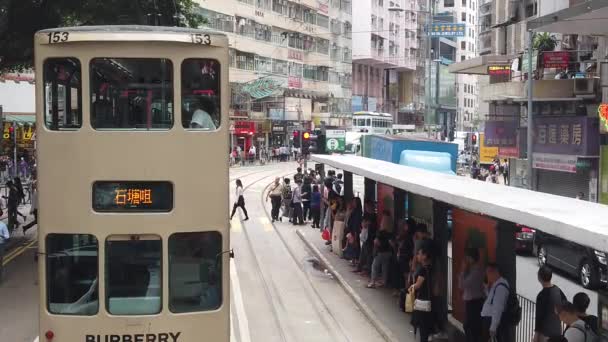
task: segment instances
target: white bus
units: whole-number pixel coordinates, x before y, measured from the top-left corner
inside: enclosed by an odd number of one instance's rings
[[[388,135],[392,134],[393,118],[391,114],[386,113],[368,112],[363,111],[361,112],[354,112],[352,118],[352,125],[351,132],[356,132],[366,134],[375,134]]]

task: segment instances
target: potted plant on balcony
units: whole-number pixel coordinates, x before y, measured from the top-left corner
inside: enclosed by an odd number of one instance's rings
[[[542,61],[543,52],[552,51],[556,48],[557,44],[557,40],[555,36],[549,33],[539,33],[535,35],[533,42],[533,48],[538,51],[538,56]],[[543,80],[545,72],[544,67],[538,67],[538,74]]]

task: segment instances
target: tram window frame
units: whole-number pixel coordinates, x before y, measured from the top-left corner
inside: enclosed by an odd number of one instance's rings
[[[170,235],[168,241],[169,309],[173,313],[205,312],[219,309],[223,304],[223,260],[222,256],[223,244],[223,235],[217,231],[201,231],[197,232],[178,232]],[[183,271],[189,267],[198,268],[198,279],[192,278],[192,280],[183,278],[180,283],[174,273],[178,267]],[[206,274],[202,274],[206,266],[213,267],[209,263],[214,261],[208,256],[195,256],[197,252],[203,253],[207,252],[214,256],[216,265],[214,287],[203,288],[211,282],[204,279],[208,280],[214,275],[210,275],[212,271],[208,269]],[[208,303],[188,304],[195,302],[191,299],[196,299],[197,295],[195,293],[199,290],[191,286],[196,283],[200,283],[201,287],[198,297],[202,303],[204,290],[209,291],[205,294],[217,295],[217,303]],[[197,271],[180,273],[179,275],[194,276]],[[214,246],[210,247],[202,245],[208,241]],[[178,293],[178,289],[185,290]],[[216,291],[214,293],[208,290]]]
[[[175,125],[175,76],[174,63],[170,58],[152,57],[94,57],[89,62],[89,86],[90,124],[93,129],[99,131],[170,131]],[[101,68],[106,60],[116,68],[124,72],[132,72],[122,65],[130,63],[137,66],[142,71],[144,63],[151,63],[144,67],[156,66],[155,71],[157,78],[142,82],[140,81],[129,83],[115,81],[112,85],[103,86],[104,81],[96,78],[97,73],[95,68]],[[136,102],[147,101],[154,96],[153,93],[155,89],[160,89],[159,98],[154,98],[149,104],[149,108],[143,108],[141,112],[141,122],[137,122],[137,108],[144,106],[132,105]],[[115,85],[114,94],[96,94],[97,89],[103,87],[105,91]],[[105,106],[105,114],[97,114],[98,109],[97,102]],[[131,77],[141,79],[143,72],[138,75]],[[140,97],[139,92],[149,93]],[[124,92],[128,95],[124,103]],[[131,98],[131,93],[135,93],[137,95]],[[160,111],[157,105],[160,99]],[[156,61],[156,65],[151,64]],[[155,119],[156,115],[160,119]]]
[[[111,235],[106,238],[105,243],[105,298],[106,310],[110,315],[117,316],[143,316],[156,315],[162,312],[163,308],[163,243],[162,239],[159,235],[151,234],[143,234],[139,235]],[[157,285],[158,292],[158,296],[148,296],[147,294],[143,296],[111,296],[116,291],[125,291],[142,290],[144,287],[137,288],[133,285],[137,279],[123,279],[123,284],[112,283],[114,275],[112,259],[114,256],[112,243],[124,243],[128,247],[119,246],[123,253],[128,253],[126,258],[122,257],[116,257],[117,262],[116,265],[123,268],[128,264],[125,259],[129,261],[141,261],[144,259],[141,254],[149,254],[150,250],[137,250],[138,247],[132,245],[144,241],[154,241],[156,246],[158,255],[154,257],[158,267],[158,272],[157,283],[152,284],[153,276],[148,268],[146,268],[148,280],[148,284],[144,286],[147,292],[153,289],[153,285]],[[120,299],[123,298],[128,298],[135,299],[130,303],[126,302],[122,303],[119,299],[112,305],[112,298]],[[124,275],[136,275],[135,267],[131,272],[115,271]],[[153,305],[154,310],[145,311],[146,305],[150,306]],[[127,304],[120,308],[113,310],[113,306],[117,306],[121,304]],[[139,264],[133,264],[130,266],[142,266]],[[151,304],[144,302],[149,300]],[[155,299],[153,303],[150,299]],[[156,253],[156,249],[152,252]]]
[[[99,241],[94,234],[50,233],[45,238],[46,298],[46,308],[49,313],[57,315],[82,316],[93,316],[98,314],[99,310]],[[78,300],[68,304],[64,303],[53,303],[51,300],[56,296],[54,288],[58,286],[58,290],[64,291],[63,296],[71,295],[70,291],[73,286],[61,286],[61,282],[56,278],[62,275],[67,282],[71,282],[75,275],[86,273],[86,272],[94,274],[95,278],[84,277],[73,282],[77,285],[86,285],[85,282],[89,281],[90,285],[87,290],[81,289],[82,295],[78,294]],[[80,264],[80,260],[87,256],[74,254],[71,258],[72,265],[65,265],[61,262],[64,272],[50,264],[52,258],[69,257],[68,253],[89,246],[94,246],[94,262],[83,266],[78,271],[78,265],[74,268],[74,264]],[[87,296],[97,297],[92,303],[96,302],[97,306],[88,306],[94,310],[89,311],[81,311],[73,310],[77,305],[81,305],[85,310],[87,302],[83,302]],[[55,239],[68,239],[72,237],[72,248],[52,250],[54,244],[59,244],[64,241],[59,240],[53,241]],[[63,311],[55,309],[53,305],[61,305],[66,304],[66,308]],[[94,244],[81,245],[84,239],[90,239]]]
[[[222,85],[222,76],[221,71],[222,65],[219,60],[212,58],[186,58],[181,62],[180,69],[182,121],[182,126],[185,130],[197,132],[217,132],[221,128],[222,122],[222,95],[221,91]],[[196,82],[203,83],[210,80],[214,84],[208,86],[212,89],[203,89],[193,90],[192,83]],[[191,69],[198,63],[199,68],[201,74],[200,79],[194,81],[193,77],[196,73],[186,71]],[[199,110],[199,123],[193,127],[192,123],[194,114]],[[204,95],[205,92],[212,92],[214,97]],[[201,94],[196,98],[196,94],[192,94],[195,90]],[[214,128],[204,127],[212,123]],[[190,65],[187,63],[194,63]],[[195,101],[188,101],[193,99]]]
[[[83,111],[82,100],[82,64],[78,58],[70,56],[63,57],[54,57],[45,59],[43,63],[43,107],[45,128],[54,131],[73,131],[82,128],[82,115]],[[58,71],[54,71],[55,75],[51,77],[50,63],[54,62],[57,63],[61,61],[70,62],[76,70],[71,73],[65,72],[65,70],[61,71],[61,76],[70,77],[71,82],[73,77],[78,81],[74,88],[70,84],[70,91],[66,91],[66,84],[62,85],[56,83]],[[64,108],[61,111],[59,106],[60,98],[60,89],[62,89],[64,107],[66,103],[70,104],[70,110],[66,112]],[[72,99],[74,95],[77,97],[76,104],[77,108],[72,108]],[[60,126],[60,112],[63,111],[63,124]],[[47,101],[49,97],[52,104],[49,109]],[[66,122],[72,119],[73,124],[69,125]],[[57,87],[56,91],[53,90]]]

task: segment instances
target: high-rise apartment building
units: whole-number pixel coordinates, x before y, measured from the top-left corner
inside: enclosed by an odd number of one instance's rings
[[[451,62],[458,62],[467,60],[475,57],[478,52],[477,38],[479,31],[479,15],[478,10],[479,2],[484,0],[437,0],[435,23],[441,23],[444,16],[448,17],[450,22],[454,21],[465,25],[465,36],[457,38],[455,53],[455,59]],[[474,75],[463,75],[456,75],[456,87],[457,105],[455,122],[457,130],[465,130],[469,129],[476,118],[478,111],[478,90],[477,77]]]
[[[419,97],[419,81],[414,73],[417,67],[416,59],[419,53],[420,37],[418,30],[418,17],[419,9],[417,0],[362,0],[353,2],[353,15],[358,19],[353,22],[353,94],[352,103],[353,111],[362,111],[383,112],[392,114],[395,123],[414,124],[416,112],[421,110],[423,97]]]
[[[198,0],[207,28],[225,32],[230,38],[230,71],[231,99],[230,112],[232,127],[233,145],[237,145],[246,150],[252,145],[278,145],[289,144],[292,131],[318,126],[322,123],[335,126],[344,126],[350,124],[349,119],[351,114],[352,52],[351,36],[352,28],[351,0]]]

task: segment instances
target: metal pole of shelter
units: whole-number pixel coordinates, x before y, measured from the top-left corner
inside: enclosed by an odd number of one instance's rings
[[[527,169],[527,180],[529,190],[534,190],[533,181],[533,92],[534,80],[532,56],[533,50],[533,42],[534,34],[530,29],[528,32],[528,89],[527,116],[527,162],[528,160]]]
[[[14,156],[13,163],[13,173],[14,171],[13,177],[17,177],[18,173],[17,164],[18,166],[17,157],[17,126],[15,122],[13,122],[13,142],[14,146],[13,151]]]

